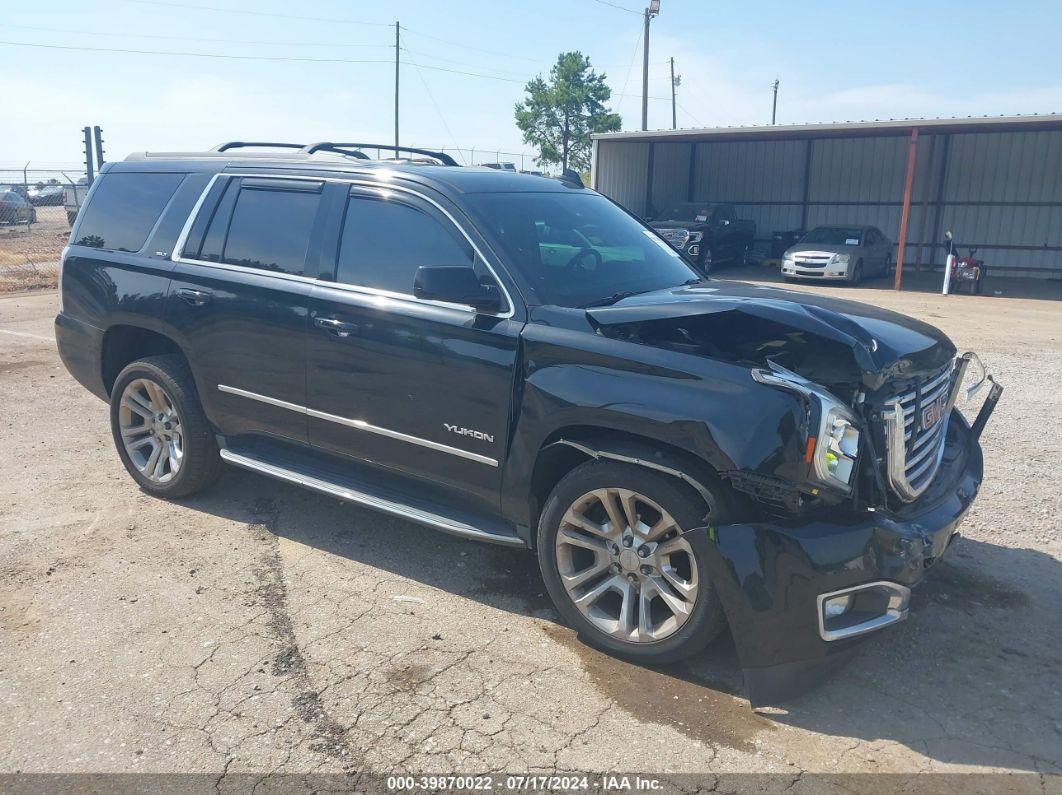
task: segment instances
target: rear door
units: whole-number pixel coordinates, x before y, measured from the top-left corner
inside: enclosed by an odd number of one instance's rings
[[[325,249],[333,259],[313,291],[307,340],[309,433],[312,445],[422,477],[462,493],[485,509],[496,509],[500,485],[500,466],[508,436],[520,323],[514,321],[509,298],[501,314],[481,314],[468,307],[416,299],[411,293],[419,265],[474,266],[484,280],[495,278],[469,238],[434,200],[407,191],[356,186],[345,192],[335,217],[335,239]]]
[[[306,443],[305,347],[309,297],[313,279],[306,274],[321,211],[323,184],[321,180],[221,175],[211,184],[197,214],[180,238],[167,306],[168,321],[182,333],[204,407],[213,424],[225,435],[264,434]]]

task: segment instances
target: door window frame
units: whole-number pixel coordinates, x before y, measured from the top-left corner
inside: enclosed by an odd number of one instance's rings
[[[516,305],[507,286],[499,276],[497,270],[462,224],[440,203],[424,193],[405,186],[386,184],[364,178],[339,178],[331,176],[273,174],[260,172],[223,172],[216,174],[209,180],[189,214],[175,244],[170,258],[173,262],[258,275],[267,278],[307,283],[383,299],[380,308],[386,308],[385,303],[391,301],[438,306],[501,319],[514,318]],[[317,181],[324,183],[324,192],[332,184],[345,185],[349,200],[350,187],[366,188],[380,192],[399,192],[426,203],[450,223],[471,246],[476,261],[482,262],[491,275],[505,300],[506,307],[498,313],[482,313],[471,306],[418,298],[410,294],[403,294],[331,281],[318,274],[312,276],[291,274],[250,267],[183,257],[183,251],[192,229],[215,185],[221,179],[247,179]],[[323,194],[314,230],[326,209],[326,200]],[[340,227],[345,216],[346,202],[338,215]],[[333,256],[331,270],[334,275],[336,264]],[[306,261],[309,266],[313,257],[311,252]],[[335,230],[337,237],[343,232],[340,228]],[[215,195],[216,204],[223,194]]]

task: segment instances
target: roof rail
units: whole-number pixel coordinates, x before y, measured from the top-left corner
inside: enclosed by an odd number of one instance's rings
[[[459,165],[452,157],[443,152],[417,148],[369,143],[350,143],[320,142],[304,147],[300,151],[305,154],[312,154],[319,151],[328,151],[357,156],[368,157],[363,153],[346,151],[352,149],[372,149],[392,151],[396,153],[405,152],[424,155],[437,160],[444,165],[455,166]]]
[[[288,148],[300,150],[306,145],[301,144],[270,142],[256,142],[230,141],[217,146],[211,151],[224,152],[231,149],[257,147],[282,148]]]

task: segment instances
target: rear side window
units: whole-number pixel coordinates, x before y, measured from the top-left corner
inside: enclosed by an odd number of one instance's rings
[[[471,246],[464,240],[460,240],[432,216],[401,201],[371,198],[353,195],[348,202],[338,256],[336,278],[338,282],[408,295],[412,294],[415,275],[419,266],[471,266],[474,260]]]
[[[229,186],[219,204],[205,236],[199,259],[304,276],[306,256],[320,199],[320,185],[311,190],[287,190],[234,184]]]
[[[109,173],[101,177],[90,202],[83,208],[75,244],[110,250],[136,252],[143,247],[151,230],[186,175],[174,173],[136,173]]]

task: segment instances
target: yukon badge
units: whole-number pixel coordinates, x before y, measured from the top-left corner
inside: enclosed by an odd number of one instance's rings
[[[460,435],[471,437],[478,440],[482,440],[492,443],[494,443],[494,436],[480,431],[454,425],[447,423],[443,423],[447,431]]]

